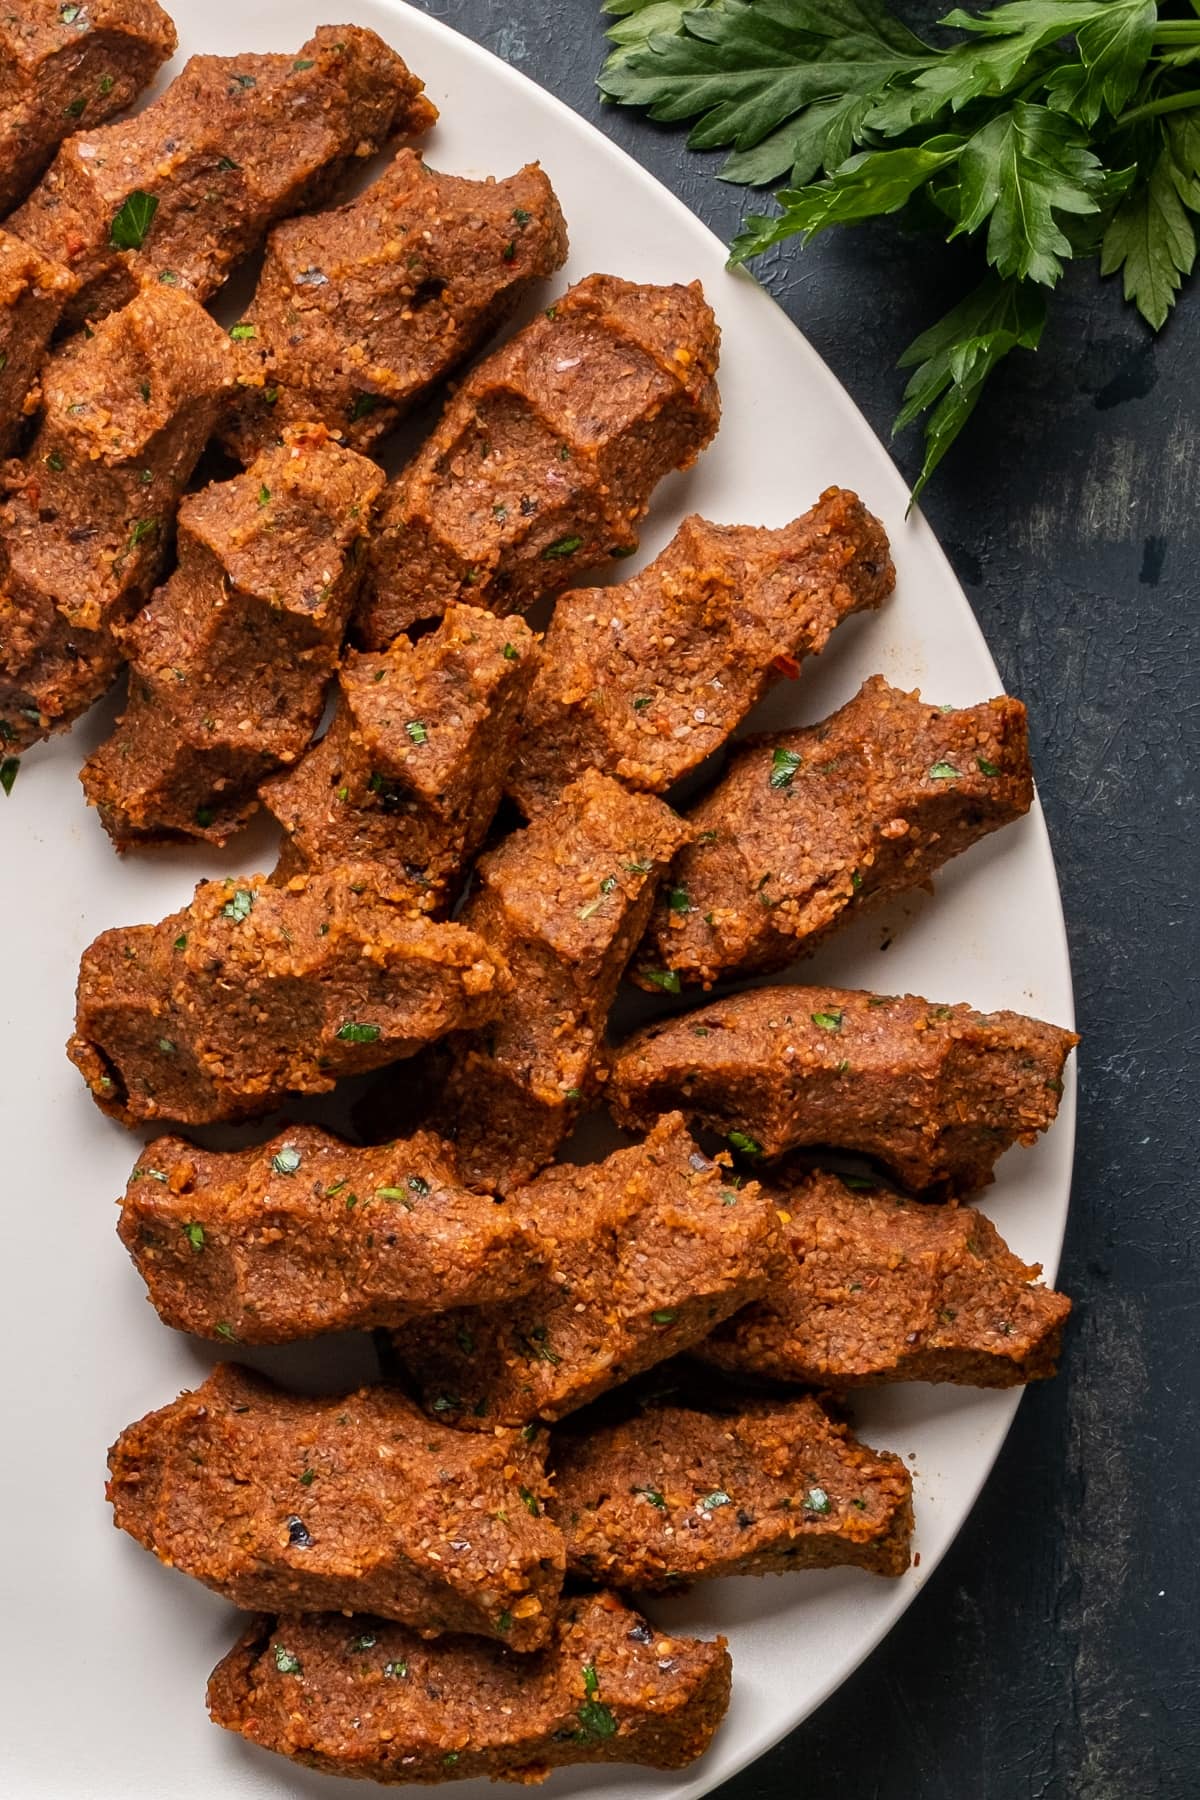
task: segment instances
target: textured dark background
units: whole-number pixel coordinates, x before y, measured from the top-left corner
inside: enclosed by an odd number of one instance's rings
[[[1040,353],[1010,358],[926,496],[925,509],[964,584],[1009,687],[1030,704],[1038,775],[1064,891],[1082,1033],[1082,1104],[1072,1213],[1060,1281],[1078,1306],[1061,1379],[1029,1394],[980,1503],[941,1568],[883,1646],[810,1723],[723,1791],[722,1800],[1188,1800],[1200,1795],[1200,1293],[1194,1162],[1198,1137],[1196,918],[1200,874],[1196,806],[1200,512],[1200,291],[1191,291],[1155,341],[1115,288],[1085,268],[1068,274]],[[831,235],[801,254],[789,245],[758,270],[885,439],[899,400],[898,353],[972,284],[973,258],[881,228]],[[482,42],[601,126],[728,240],[746,197],[714,179],[718,159],[686,152],[682,135],[601,103],[593,82],[605,51],[599,0],[417,0],[429,13]],[[920,463],[915,436],[897,454],[910,480]],[[899,5],[918,30],[941,8]]]

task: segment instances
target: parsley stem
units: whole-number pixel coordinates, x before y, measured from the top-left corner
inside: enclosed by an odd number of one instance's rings
[[[1119,127],[1125,127],[1143,119],[1200,107],[1200,89],[1167,95],[1124,113],[1114,123]]]
[[[1190,20],[1177,20],[1159,21],[1153,32],[1153,42],[1177,43],[1181,41],[1188,43],[1196,41],[1198,29],[1196,23]],[[1195,0],[1192,1],[1195,9]]]

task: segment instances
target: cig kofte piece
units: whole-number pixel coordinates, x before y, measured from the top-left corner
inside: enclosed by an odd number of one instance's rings
[[[1075,1033],[1009,1011],[982,1013],[967,1005],[939,1005],[915,996],[893,996],[824,987],[774,986],[752,990],[636,1032],[615,1054],[607,1092],[618,1124],[642,1130],[662,1112],[676,1110],[722,1133],[751,1158],[771,1158],[803,1146],[833,1147],[874,1157],[906,1188],[946,1196],[971,1194],[988,1183],[999,1155],[1018,1141],[1029,1145],[1056,1117],[1066,1058],[1077,1041]]]
[[[5,747],[25,746],[69,725],[108,690],[124,658],[116,635],[149,596],[171,547],[176,505],[215,423],[232,371],[229,340],[199,304],[181,291],[152,286],[96,326],[92,335],[79,334],[50,357],[42,372],[43,408],[40,426],[24,462],[9,471],[9,494],[0,516],[0,732]]]
[[[730,1374],[841,1388],[897,1381],[931,1381],[983,1387],[1010,1387],[1053,1375],[1071,1302],[1035,1280],[1041,1269],[1025,1265],[1009,1250],[988,1218],[970,1207],[928,1204],[865,1185],[862,1177],[798,1171],[771,1180],[780,1212],[785,1250],[764,1297],[721,1326],[695,1353]]]
[[[286,221],[272,230],[259,283],[239,327],[238,351],[244,382],[224,429],[225,443],[247,463],[290,422],[320,421],[365,453],[437,382],[447,376],[501,326],[533,286],[559,269],[566,257],[566,228],[550,182],[535,164],[503,180],[476,180],[434,172],[410,149],[402,149],[377,181],[344,206]]]
[[[327,1093],[339,1078],[368,1072],[409,1055],[447,1031],[484,1022],[509,984],[502,962],[472,930],[409,916],[344,871],[272,886],[263,875],[202,882],[189,905],[159,923],[107,930],[83,953],[78,986],[76,1029],[67,1049],[101,1108],[125,1123],[165,1120],[194,1125],[251,1117],[271,1110],[292,1093]]]
[[[34,385],[48,344],[68,297],[74,290],[74,280],[63,266],[49,261],[5,231],[0,231],[0,458],[11,453],[23,419],[36,410],[40,395]]]
[[[82,284],[67,312],[79,324],[126,304],[141,280],[174,284],[206,301],[281,216],[320,203],[354,162],[379,150],[393,135],[422,133],[437,115],[401,58],[369,29],[349,25],[320,27],[296,54],[194,55],[169,87],[138,116],[77,133],[65,143],[38,186],[12,217],[9,228],[36,248],[71,269]]]
[[[868,906],[926,883],[942,865],[988,834],[1026,814],[1033,800],[1025,707],[1006,697],[959,709],[930,705],[875,676],[847,704],[822,723],[805,729],[757,736],[738,746],[725,775],[689,814],[693,840],[680,852],[636,962],[692,983],[780,970]]]
[[[18,204],[41,175],[61,142],[71,134],[90,130],[129,105],[174,52],[178,40],[172,20],[151,0],[9,0],[0,18],[0,216]]]
[[[188,837],[223,843],[256,810],[258,782],[302,757],[320,718],[359,577],[373,503],[384,482],[377,465],[340,446],[319,427],[289,431],[281,445],[266,450],[245,473],[184,498],[178,512],[179,564],[171,577],[124,632],[121,642],[131,661],[128,706],[111,734],[86,763],[80,779],[117,847]]]
[[[502,620],[473,607],[449,606],[437,628],[413,642],[402,634],[385,653],[345,653],[338,676],[338,708],[327,734],[291,770],[264,785],[262,801],[283,827],[285,838],[276,878],[341,865],[369,868],[380,889],[427,913],[446,909],[465,866],[483,840],[498,805],[520,731],[522,707],[536,668],[538,642],[521,619]]]
[[[562,1537],[544,1514],[546,1440],[511,1432],[467,1435],[431,1421],[396,1391],[379,1386],[320,1400],[286,1392],[262,1377],[229,1363],[220,1365],[200,1387],[127,1428],[110,1451],[108,1492],[116,1524],[160,1558],[245,1609],[285,1607],[299,1611],[373,1612],[425,1632],[470,1632],[500,1638],[521,1652],[545,1643],[564,1579]]]
[[[899,1576],[909,1567],[913,1520],[910,1476],[898,1456],[865,1447],[813,1397],[790,1400],[744,1400],[734,1412],[712,1412],[688,1405],[650,1404],[617,1421],[555,1433],[551,1447],[552,1515],[565,1536],[569,1572],[626,1591],[669,1591],[694,1580],[733,1575],[759,1575],[851,1565],[885,1576]]]
[[[470,1305],[503,1305],[536,1283],[544,1261],[537,1228],[509,1204],[462,1187],[449,1146],[427,1131],[380,1147],[356,1148],[311,1125],[293,1125],[264,1145],[230,1151],[207,1151],[176,1137],[153,1140],[139,1156],[123,1198],[119,1231],[163,1323],[200,1336],[249,1344],[278,1343],[335,1332],[401,1325],[415,1315]]]
[[[426,443],[388,491],[358,614],[358,628],[366,647],[381,648],[416,621],[439,615],[454,600],[503,614],[527,610],[539,597],[569,587],[583,571],[632,552],[652,491],[665,475],[692,462],[716,432],[720,409],[715,380],[720,335],[699,284],[654,287],[599,274],[588,276],[467,375]]]
[[[754,1182],[742,1184],[726,1165],[702,1155],[677,1114],[661,1120],[643,1141],[590,1165],[557,1164],[511,1196],[508,1204],[531,1221],[544,1243],[545,1267],[533,1289],[504,1307],[462,1309],[414,1321],[393,1337],[396,1358],[415,1382],[428,1410],[463,1427],[483,1430],[564,1416],[609,1389],[700,1341],[722,1320],[765,1291],[778,1242],[774,1207]]]
[[[685,520],[668,546],[645,570],[620,586],[578,589],[560,597],[547,632],[539,674],[526,715],[527,728],[509,786],[526,813],[537,812],[557,795],[563,780],[595,766],[639,789],[662,792],[716,751],[782,672],[795,673],[799,659],[820,652],[841,620],[856,611],[880,606],[896,579],[883,528],[852,492],[831,487],[812,510],[783,528],[714,525],[695,515]]]
[[[606,776],[588,770],[528,827],[511,834],[476,864],[475,883],[461,917],[507,960],[515,985],[484,1031],[449,1042],[440,1058],[442,1079],[432,1101],[435,1123],[454,1139],[465,1178],[483,1188],[507,1191],[548,1163],[591,1096],[606,1021],[623,972],[646,926],[658,880],[686,837],[678,817],[658,798],[632,793]]]
[[[386,1784],[431,1783],[481,1777],[527,1784],[541,1782],[554,1768],[593,1763],[641,1764],[656,1769],[682,1769],[706,1751],[728,1707],[732,1667],[724,1639],[697,1640],[656,1630],[615,1596],[607,1591],[565,1601],[546,1647],[526,1657],[476,1636],[426,1641],[409,1629],[368,1618],[265,1616],[253,1621],[210,1678],[207,1703],[214,1722],[312,1769]]]

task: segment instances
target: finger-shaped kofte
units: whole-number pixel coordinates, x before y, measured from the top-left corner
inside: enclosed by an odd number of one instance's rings
[[[123,1199],[119,1231],[165,1324],[200,1336],[244,1343],[277,1343],[334,1332],[400,1325],[413,1316],[454,1307],[504,1304],[536,1283],[543,1263],[540,1235],[529,1217],[519,1217],[513,1206],[461,1186],[449,1147],[428,1131],[382,1146],[357,1149],[312,1126],[295,1125],[265,1145],[229,1152],[207,1151],[174,1137],[149,1144],[134,1167]]]
[[[22,418],[36,409],[37,394],[31,392],[45,351],[68,297],[74,290],[74,279],[63,266],[49,261],[9,233],[0,230],[0,457],[11,453]]]
[[[321,426],[289,432],[280,446],[265,450],[245,474],[190,495],[179,508],[179,567],[121,637],[131,663],[128,705],[111,736],[89,759],[81,776],[86,793],[118,847],[189,836],[223,843],[256,808],[258,782],[301,757],[320,718],[357,584],[373,503],[384,482],[377,465],[330,440]]]
[[[642,1142],[591,1165],[556,1164],[508,1201],[531,1220],[545,1244],[546,1267],[533,1288],[504,1308],[462,1309],[415,1321],[393,1337],[396,1358],[418,1385],[428,1409],[463,1426],[490,1431],[494,1423],[522,1424],[536,1417],[560,1418],[616,1385],[701,1340],[722,1320],[765,1291],[778,1242],[774,1206],[755,1183],[740,1184],[728,1167],[701,1154],[678,1115],[661,1120]]]
[[[891,996],[823,987],[778,986],[755,989],[635,1033],[615,1055],[607,1093],[619,1124],[642,1129],[663,1112],[674,1109],[725,1134],[750,1157],[774,1157],[801,1146],[835,1147],[875,1157],[905,1188],[966,1196],[990,1182],[997,1157],[1016,1142],[1030,1144],[1056,1117],[1066,1058],[1077,1041],[1075,1033],[1011,1012],[980,1013],[968,1005],[941,1006],[915,996]]]
[[[255,1743],[323,1772],[389,1784],[426,1783],[481,1777],[527,1784],[539,1782],[555,1768],[592,1763],[640,1764],[659,1769],[682,1769],[706,1751],[728,1706],[732,1668],[724,1639],[703,1641],[657,1631],[610,1592],[569,1599],[558,1613],[548,1645],[527,1657],[476,1637],[423,1641],[414,1631],[368,1618],[269,1616],[254,1621],[209,1679],[208,1700],[212,1720]]]
[[[412,917],[348,874],[335,872],[274,887],[262,876],[201,882],[190,905],[159,923],[108,930],[95,940],[81,959],[75,1032],[67,1048],[101,1108],[126,1123],[164,1119],[194,1125],[255,1116],[278,1106],[289,1093],[327,1093],[341,1077],[365,1073],[406,1056],[445,1032],[484,1022],[509,982],[501,961],[473,930]]]
[[[126,1429],[110,1451],[108,1492],[117,1524],[158,1556],[246,1609],[369,1611],[428,1632],[469,1632],[501,1638],[518,1650],[533,1650],[546,1641],[563,1582],[564,1553],[561,1535],[546,1517],[545,1441],[512,1432],[462,1434],[429,1420],[397,1392],[379,1387],[321,1400],[287,1393],[237,1365],[224,1364],[199,1387]]]
[[[1006,697],[958,710],[929,705],[875,677],[868,680],[855,698],[822,723],[805,729],[755,737],[739,748],[722,780],[688,815],[695,834],[678,858],[638,958],[652,973],[634,977],[646,986],[661,985],[666,971],[687,983],[782,969],[867,906],[925,883],[939,867],[984,836],[1027,813],[1033,798],[1025,707]]]
[[[210,296],[280,217],[322,200],[353,160],[374,154],[393,135],[427,130],[437,115],[403,60],[369,29],[348,25],[320,27],[296,54],[195,55],[161,96],[136,117],[79,132],[65,143],[41,182],[9,222],[15,234],[73,271],[82,285],[67,311],[72,320],[93,319],[128,301],[140,279],[176,283],[203,300]]]
[[[909,1567],[912,1526],[911,1478],[897,1455],[869,1450],[811,1396],[791,1401],[746,1401],[734,1412],[718,1413],[675,1404],[645,1406],[623,1420],[556,1434],[551,1448],[552,1512],[566,1539],[568,1569],[574,1574],[624,1590],[664,1591],[695,1580],[721,1576],[777,1573],[851,1565],[892,1577]]]
[[[798,660],[821,650],[839,621],[855,611],[879,606],[895,584],[884,529],[853,494],[833,487],[810,512],[785,527],[718,526],[692,515],[650,567],[622,586],[577,590],[559,598],[544,644],[542,663],[527,713],[527,729],[509,785],[528,814],[554,801],[564,779],[595,766],[641,789],[662,792],[719,748],[785,667],[794,674]]]
[[[229,341],[199,304],[181,292],[154,286],[53,355],[43,370],[42,422],[24,463],[10,476],[10,493],[0,519],[0,562],[8,562],[0,586],[0,736],[8,746],[31,743],[70,723],[107,691],[123,659],[115,634],[147,599],[170,548],[176,503],[209,436],[232,376]]]
[[[1053,1375],[1071,1302],[1036,1281],[1040,1268],[1026,1265],[1009,1250],[988,1218],[970,1207],[925,1203],[864,1185],[861,1178],[805,1171],[772,1184],[780,1210],[785,1248],[765,1296],[717,1329],[696,1354],[728,1373],[839,1388],[913,1379],[993,1388],[1014,1386]]]
[[[90,130],[129,105],[176,49],[177,35],[171,19],[151,0],[9,0],[0,18],[0,215],[16,205],[39,178],[60,143],[72,133]]]
[[[381,889],[427,913],[444,909],[464,868],[481,843],[497,808],[521,728],[521,712],[537,664],[537,641],[521,619],[502,620],[471,606],[450,606],[437,628],[414,642],[402,635],[383,653],[346,653],[339,673],[339,707],[327,734],[293,769],[263,786],[262,801],[283,827],[285,839],[276,878],[340,865],[369,868]]]
[[[380,649],[414,622],[438,615],[455,600],[503,614],[527,610],[540,596],[567,588],[581,572],[633,551],[652,490],[667,473],[689,465],[714,435],[720,414],[716,384],[719,332],[699,285],[648,287],[605,275],[590,275],[467,375],[430,438],[388,493],[357,620],[362,640]]]
[[[590,1096],[604,1027],[622,975],[647,921],[658,880],[686,836],[678,816],[653,796],[633,794],[607,777],[590,771],[562,791],[559,803],[477,862],[473,890],[460,918],[506,958],[515,985],[485,1030],[446,1045],[434,1108],[437,1125],[454,1139],[466,1180],[505,1192],[549,1162]]]
[[[284,222],[273,230],[254,297],[237,329],[245,382],[223,434],[229,447],[247,463],[290,422],[320,420],[358,450],[369,450],[424,393],[466,359],[510,315],[530,288],[559,269],[566,257],[566,228],[552,187],[536,164],[504,180],[477,180],[431,172],[414,152],[404,148],[374,185],[344,206]]]

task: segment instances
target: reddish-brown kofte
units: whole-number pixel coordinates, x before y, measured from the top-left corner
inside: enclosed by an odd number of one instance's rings
[[[565,1601],[547,1647],[527,1657],[476,1637],[425,1641],[413,1631],[369,1618],[270,1616],[255,1620],[209,1679],[208,1707],[215,1722],[312,1769],[388,1784],[429,1783],[476,1777],[538,1783],[554,1768],[591,1763],[629,1763],[670,1770],[686,1767],[707,1749],[729,1703],[731,1666],[724,1639],[706,1642],[656,1630],[608,1592]]]
[[[835,1147],[875,1157],[908,1189],[966,1196],[990,1182],[997,1157],[1016,1142],[1031,1143],[1056,1117],[1065,1062],[1077,1039],[1075,1033],[1011,1012],[981,1013],[967,1005],[944,1006],[913,996],[891,996],[823,987],[782,986],[752,990],[635,1033],[615,1055],[608,1092],[617,1121],[631,1129],[643,1128],[662,1112],[678,1108],[691,1118],[731,1135],[731,1143],[751,1156],[773,1157],[801,1146]]]
[[[272,231],[258,287],[238,329],[244,386],[223,433],[230,449],[247,463],[289,423],[319,420],[357,449],[367,452],[421,396],[476,350],[506,319],[536,282],[552,275],[567,257],[566,228],[552,187],[538,166],[531,164],[505,180],[474,180],[430,171],[415,152],[404,148],[375,183],[346,205],[284,222]]]
[[[402,60],[373,32],[355,25],[323,26],[295,53],[192,57],[164,93],[139,115],[95,130],[83,129],[64,144],[42,181],[10,221],[11,229],[45,255],[66,264],[82,284],[67,313],[76,323],[125,304],[144,280],[178,285],[202,300],[211,296],[278,218],[324,199],[348,167],[381,148],[395,134],[417,134],[432,125],[437,113]]]
[[[897,1455],[869,1450],[812,1397],[788,1401],[744,1401],[735,1412],[719,1413],[673,1404],[647,1406],[625,1419],[556,1434],[551,1448],[552,1514],[566,1538],[568,1569],[576,1575],[626,1591],[667,1591],[694,1580],[733,1575],[754,1575],[850,1565],[894,1577],[908,1568],[913,1520],[910,1476]]]
[[[40,176],[60,143],[71,134],[92,129],[128,106],[174,52],[178,40],[172,20],[151,0],[9,0],[0,17],[0,215],[17,205]]]
[[[466,1180],[505,1192],[548,1163],[593,1092],[593,1069],[622,973],[646,926],[657,882],[686,836],[680,821],[665,804],[591,771],[564,789],[556,805],[480,859],[462,920],[502,954],[514,974],[514,987],[484,1031],[445,1046],[441,1084],[433,1105],[437,1123],[455,1142]]]
[[[1033,799],[1025,707],[1006,697],[959,709],[931,706],[873,676],[854,699],[822,723],[802,730],[757,736],[738,749],[723,779],[688,815],[694,836],[677,860],[636,961],[655,973],[634,976],[644,986],[661,985],[663,970],[708,986],[720,978],[781,970],[867,906],[923,884],[948,860],[1028,811]]]
[[[207,1151],[174,1137],[148,1144],[132,1173],[122,1203],[119,1231],[165,1324],[197,1335],[246,1343],[277,1343],[339,1331],[401,1325],[414,1315],[465,1306],[505,1304],[535,1284],[544,1263],[540,1234],[512,1205],[462,1187],[449,1146],[427,1131],[379,1147],[355,1148],[312,1126],[294,1125],[265,1145],[234,1151]]]
[[[339,446],[317,427],[289,432],[280,446],[266,450],[245,474],[186,497],[179,509],[179,564],[173,576],[121,636],[131,663],[128,707],[111,735],[83,766],[83,788],[117,847],[172,838],[201,838],[222,844],[256,809],[258,782],[301,757],[321,716],[358,580],[373,503],[384,483],[376,464]]]
[[[338,865],[368,868],[379,889],[425,913],[444,910],[469,859],[479,847],[495,813],[521,727],[521,710],[536,668],[538,642],[520,619],[501,620],[472,607],[450,606],[436,629],[414,642],[400,635],[386,653],[346,653],[339,671],[339,707],[328,733],[292,770],[265,785],[261,799],[286,832],[276,879]]]
[[[518,1651],[534,1650],[547,1641],[565,1573],[562,1536],[546,1517],[545,1438],[512,1432],[467,1435],[431,1421],[394,1390],[374,1386],[346,1396],[316,1399],[292,1394],[233,1364],[223,1364],[199,1387],[127,1428],[110,1451],[108,1492],[116,1524],[165,1561],[242,1607],[374,1612],[426,1632],[470,1632],[503,1639]]]
[[[69,724],[108,690],[123,659],[115,634],[147,599],[171,546],[176,504],[212,429],[232,374],[229,341],[199,304],[181,292],[155,285],[52,356],[42,372],[43,410],[40,427],[24,462],[9,472],[10,492],[0,517],[0,562],[8,565],[0,590],[0,736],[8,747],[29,744]]]
[[[545,1245],[546,1266],[535,1287],[504,1308],[457,1310],[413,1322],[393,1338],[396,1356],[416,1381],[428,1410],[474,1430],[561,1416],[706,1337],[719,1321],[764,1292],[777,1247],[775,1209],[755,1183],[740,1185],[727,1166],[702,1154],[677,1115],[660,1120],[643,1142],[589,1165],[557,1164],[509,1199],[519,1216],[528,1216]]]
[[[342,871],[272,886],[261,876],[203,882],[188,906],[159,923],[104,931],[85,952],[80,966],[75,1033],[67,1048],[101,1108],[127,1124],[168,1119],[194,1126],[269,1112],[290,1093],[328,1093],[339,1078],[364,1073],[406,1056],[447,1031],[479,1024],[492,1014],[509,981],[501,961],[475,933],[462,927],[412,917]]]
[[[42,358],[68,297],[74,291],[74,280],[63,266],[49,261],[6,231],[0,231],[0,457],[10,454],[24,418],[35,411],[41,396],[34,386]]]
[[[787,1248],[765,1295],[715,1331],[696,1354],[728,1373],[840,1388],[909,1379],[985,1387],[1009,1387],[1053,1375],[1071,1302],[1036,1281],[1040,1267],[1026,1265],[1009,1250],[988,1218],[968,1206],[932,1205],[863,1185],[862,1177],[804,1172],[772,1179]]]
[[[600,274],[588,276],[467,375],[429,439],[388,493],[358,616],[358,628],[367,647],[381,648],[416,621],[439,615],[454,600],[504,614],[528,609],[539,596],[566,588],[583,572],[636,549],[638,527],[655,486],[669,471],[689,465],[714,435],[720,414],[715,380],[720,334],[699,285],[647,287]]]
[[[715,525],[692,515],[650,567],[621,586],[577,590],[560,597],[546,636],[542,664],[527,713],[527,729],[509,787],[528,814],[554,801],[563,781],[589,767],[600,768],[635,787],[661,793],[718,748],[785,669],[794,674],[798,660],[821,650],[840,621],[854,611],[880,606],[896,580],[884,529],[851,492],[833,487],[810,512],[781,529]]]

